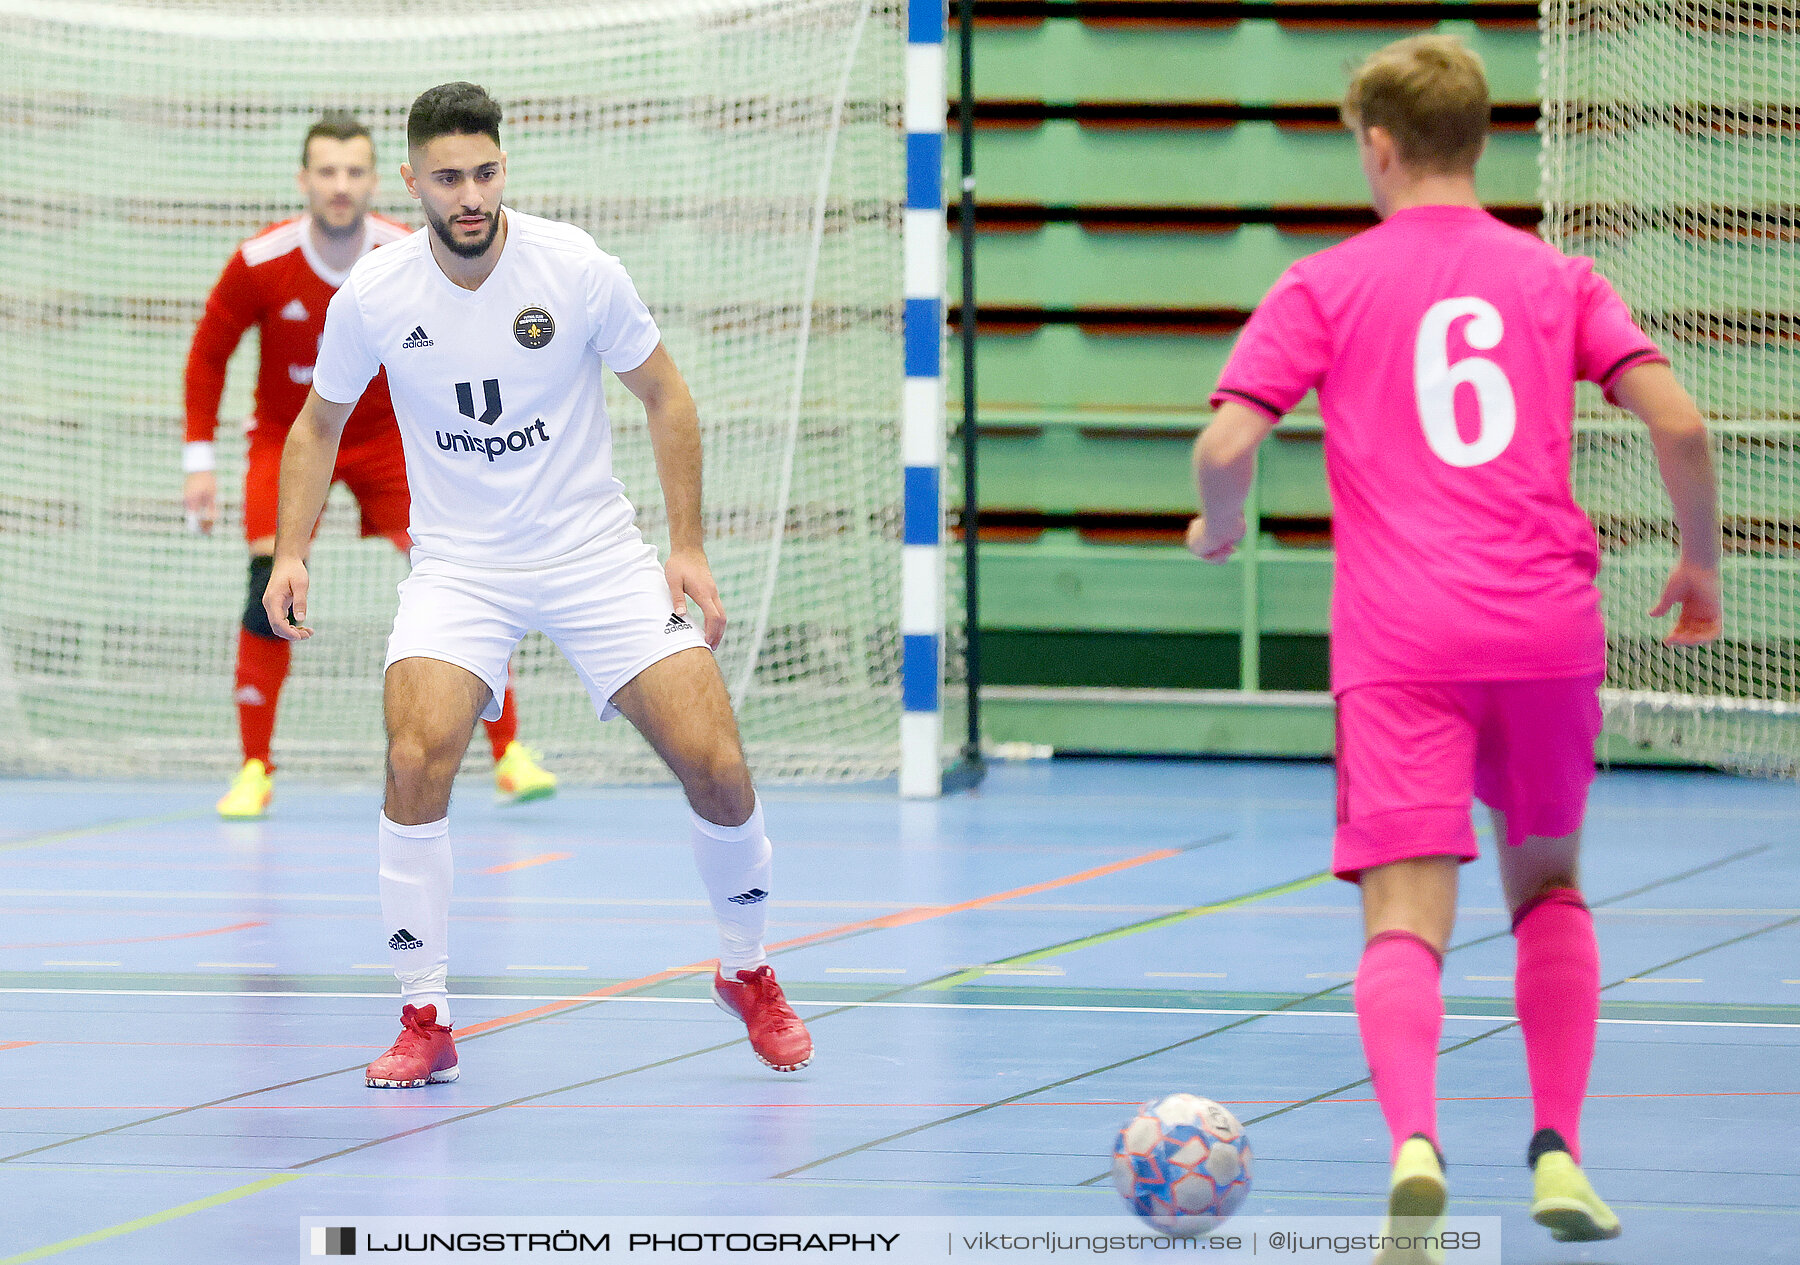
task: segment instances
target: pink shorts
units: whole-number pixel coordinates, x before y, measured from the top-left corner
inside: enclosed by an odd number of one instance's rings
[[[1362,870],[1414,857],[1455,856],[1466,862],[1479,856],[1471,815],[1472,797],[1506,816],[1507,844],[1516,846],[1528,836],[1561,837],[1580,829],[1594,769],[1594,748],[1601,726],[1598,673],[1571,679],[1490,682],[1421,682],[1374,684],[1345,690],[1337,699],[1337,816],[1333,868],[1338,877],[1356,882]]]

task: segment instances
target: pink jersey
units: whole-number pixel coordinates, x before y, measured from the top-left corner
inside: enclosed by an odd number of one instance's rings
[[[1242,402],[1276,420],[1316,387],[1323,417],[1336,561],[1331,625],[1333,691],[1384,681],[1524,680],[1576,677],[1604,669],[1606,646],[1597,590],[1598,550],[1592,526],[1573,498],[1569,479],[1575,381],[1611,386],[1626,368],[1663,358],[1589,259],[1569,256],[1473,207],[1426,206],[1401,210],[1371,230],[1291,266],[1261,303],[1238,340],[1211,402]]]

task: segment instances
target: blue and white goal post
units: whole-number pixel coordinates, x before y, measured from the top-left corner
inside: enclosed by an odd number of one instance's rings
[[[945,618],[945,541],[942,490],[945,460],[946,220],[943,184],[944,141],[947,112],[944,0],[914,0],[908,5],[905,104],[907,199],[904,225],[904,387],[901,425],[904,480],[902,603],[902,712],[899,787],[902,797],[927,798],[940,794],[943,744],[942,695]]]

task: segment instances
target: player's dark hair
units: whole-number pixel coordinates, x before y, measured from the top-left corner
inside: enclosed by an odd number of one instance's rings
[[[438,137],[446,135],[487,135],[499,145],[502,108],[478,85],[460,81],[439,85],[421,94],[410,107],[407,124],[408,149],[416,150]]]
[[[329,111],[311,126],[305,135],[302,152],[302,168],[309,165],[311,144],[315,139],[322,138],[345,141],[361,138],[369,140],[372,153],[373,141],[369,129],[353,115],[344,111]]]
[[[1484,68],[1479,57],[1452,35],[1422,35],[1400,40],[1374,53],[1355,71],[1340,111],[1347,126],[1383,127],[1395,141],[1402,162],[1419,171],[1454,174],[1472,171],[1482,152],[1490,122],[1490,100]]]

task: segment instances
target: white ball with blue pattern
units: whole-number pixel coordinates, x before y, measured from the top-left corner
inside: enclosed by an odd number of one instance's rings
[[[1113,1184],[1132,1211],[1158,1230],[1183,1237],[1210,1233],[1241,1207],[1250,1190],[1252,1153],[1240,1123],[1228,1109],[1213,1101],[1190,1094],[1178,1093],[1144,1104],[1118,1134],[1113,1147]]]

